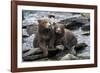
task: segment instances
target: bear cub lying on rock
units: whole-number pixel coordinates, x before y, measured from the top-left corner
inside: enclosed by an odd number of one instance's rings
[[[77,39],[73,33],[69,30],[65,28],[63,24],[55,24],[54,27],[55,41],[54,46],[61,45],[65,46],[64,47],[64,49],[68,49],[68,52],[71,54],[76,55],[76,53],[75,49],[74,49],[77,44]]]

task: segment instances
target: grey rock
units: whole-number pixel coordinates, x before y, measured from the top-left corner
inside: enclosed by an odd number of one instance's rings
[[[90,31],[86,31],[88,32],[83,32],[82,35],[86,35],[86,36],[90,35]]]
[[[56,48],[60,50],[64,50],[64,46],[62,45],[57,45]]]
[[[22,29],[22,36],[24,37],[28,37],[30,35],[28,34],[26,29]]]
[[[27,28],[27,33],[30,35],[37,33],[38,29],[38,25],[36,24],[32,24],[34,25],[28,25]]]
[[[32,18],[28,18],[22,21],[23,27],[30,25],[37,24],[38,23],[36,18],[34,17],[30,17]]]
[[[75,30],[83,26],[84,24],[85,23],[74,21],[73,21],[68,24],[63,25],[66,26],[64,27],[71,30]]]
[[[33,34],[27,38],[24,39],[25,42],[23,43],[22,44],[23,51],[30,49],[34,48],[33,47],[33,42],[35,34]]]
[[[87,48],[85,47],[89,46],[85,43],[78,43],[75,47],[74,49],[78,52],[78,51],[82,51],[83,50]]]
[[[90,59],[90,53],[88,52],[84,52],[77,55],[80,59]]]
[[[65,19],[62,20],[58,23],[66,24],[70,22],[75,21],[86,24],[86,23],[90,22],[88,20],[88,18],[82,16],[82,15],[79,14],[77,15],[70,16]]]
[[[90,31],[90,25],[83,25],[81,29],[84,31]]]
[[[79,58],[73,55],[68,53],[68,54],[61,58],[61,60],[77,60]]]

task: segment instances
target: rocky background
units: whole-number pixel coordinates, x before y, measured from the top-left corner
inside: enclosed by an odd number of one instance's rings
[[[79,13],[63,12],[59,12],[37,11],[23,10],[22,13],[22,32],[23,30],[22,39],[23,37],[22,42],[22,52],[23,56],[22,57],[23,61],[42,61],[47,60],[45,61],[49,60],[47,61],[54,60],[75,60],[90,59],[90,14],[88,13]],[[41,55],[42,53],[40,49],[38,48],[34,48],[33,46],[33,42],[35,34],[36,32],[37,34],[38,25],[37,20],[41,18],[50,18],[51,23],[54,22],[63,24],[65,27],[66,28],[70,30],[74,33],[78,40],[79,45],[78,45],[79,47],[74,49],[78,50],[77,51],[77,56],[73,56],[73,55],[66,53],[61,54],[63,55],[59,55],[59,54],[61,51],[57,49],[51,50],[49,50],[49,56],[47,57],[42,57]],[[64,48],[62,47],[60,46],[60,48]],[[54,17],[56,18],[51,18]],[[50,17],[51,16],[53,17]]]

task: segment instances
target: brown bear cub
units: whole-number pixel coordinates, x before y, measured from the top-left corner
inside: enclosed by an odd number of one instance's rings
[[[54,32],[55,36],[55,41],[54,46],[61,45],[63,45],[65,49],[68,49],[68,52],[71,54],[76,55],[76,50],[75,52],[74,48],[77,44],[77,39],[73,33],[69,30],[65,28],[63,24],[55,24],[54,30],[55,34]]]
[[[54,48],[54,44],[53,46],[54,42],[54,39],[53,38],[54,34],[52,28],[52,27],[47,19],[41,19],[39,20],[38,21],[38,31],[34,39],[33,43],[33,47],[36,48],[38,47],[39,48],[43,51],[43,56],[48,56],[48,48]]]

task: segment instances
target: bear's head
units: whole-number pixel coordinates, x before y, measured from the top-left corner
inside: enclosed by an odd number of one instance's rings
[[[54,30],[56,37],[60,37],[59,38],[63,36],[64,36],[65,31],[64,30],[64,25],[62,24],[55,24]]]
[[[45,34],[46,34],[50,33],[52,29],[51,24],[50,24],[48,19],[39,19],[38,22],[39,32],[41,32]]]
[[[39,23],[39,27],[45,28],[49,28],[50,26],[50,24],[48,19],[39,19],[38,22]]]

